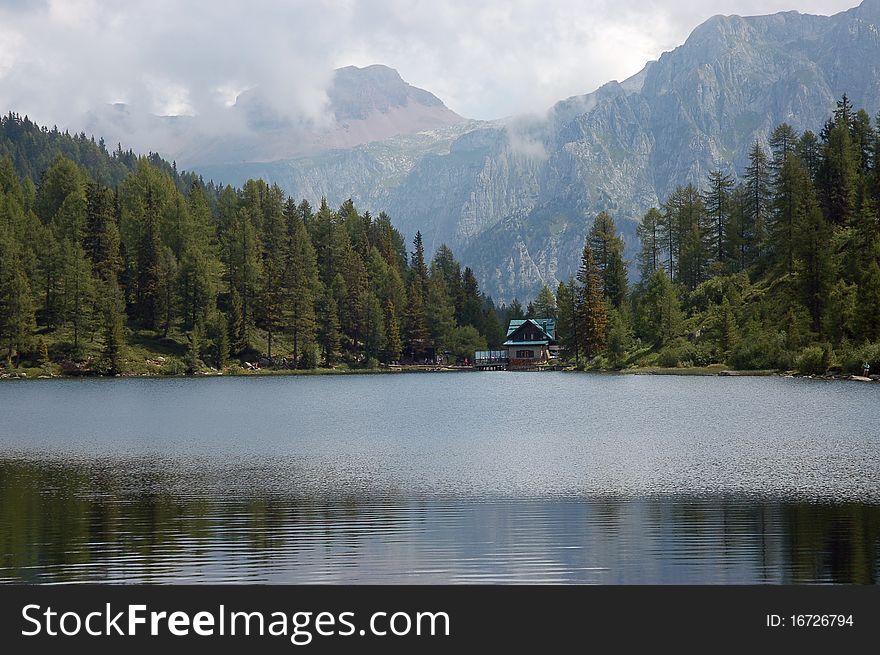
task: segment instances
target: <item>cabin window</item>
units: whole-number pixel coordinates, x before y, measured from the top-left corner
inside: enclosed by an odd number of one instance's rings
[[[534,359],[534,350],[518,350],[516,353],[516,357],[519,359]]]

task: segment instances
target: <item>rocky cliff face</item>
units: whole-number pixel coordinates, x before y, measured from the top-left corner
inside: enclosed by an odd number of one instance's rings
[[[616,218],[632,258],[636,250],[635,225],[642,213],[680,183],[702,183],[710,169],[742,170],[748,150],[756,138],[763,143],[774,126],[786,120],[797,129],[819,129],[843,92],[873,115],[880,109],[880,0],[866,0],[860,7],[827,18],[790,12],[758,17],[716,16],[695,29],[686,42],[623,83],[610,82],[593,93],[559,102],[542,117],[522,117],[500,122],[458,122],[425,132],[342,150],[270,163],[200,167],[207,174],[234,184],[257,174],[279,183],[291,194],[316,199],[325,194],[334,205],[351,196],[362,209],[385,210],[408,236],[421,229],[429,248],[447,242],[474,268],[484,289],[497,300],[531,297],[545,282],[553,286],[573,273],[593,215],[605,209]]]

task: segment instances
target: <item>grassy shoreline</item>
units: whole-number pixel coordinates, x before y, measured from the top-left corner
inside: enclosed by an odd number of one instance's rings
[[[110,376],[88,371],[77,373],[48,372],[44,369],[34,368],[15,369],[11,371],[0,371],[0,381],[51,379],[122,379],[163,378],[170,379],[193,378],[240,377],[326,376],[402,374],[427,373],[455,373],[476,372],[475,368],[459,366],[427,365],[400,365],[396,366],[373,368],[355,368],[341,367],[291,370],[285,369],[250,369],[234,366],[222,371],[210,370],[200,371],[192,375],[164,373],[160,371],[123,374]],[[701,367],[679,367],[639,366],[616,370],[597,369],[579,370],[572,368],[562,368],[558,372],[606,375],[658,375],[694,377],[778,377],[823,380],[852,380],[869,381],[857,376],[841,375],[804,375],[789,371],[767,370],[733,370],[720,363]]]

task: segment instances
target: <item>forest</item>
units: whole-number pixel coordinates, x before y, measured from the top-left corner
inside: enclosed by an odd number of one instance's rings
[[[193,174],[183,174],[154,154],[142,158],[118,148],[111,154],[101,142],[40,127],[12,113],[0,123],[0,345],[5,367],[44,373],[169,374],[227,368],[262,360],[264,367],[295,370],[322,367],[376,368],[382,363],[463,360],[479,349],[499,345],[504,336],[501,319],[491,300],[482,296],[471,268],[462,268],[445,246],[427,262],[420,234],[415,234],[412,253],[386,214],[359,213],[350,200],[334,211],[323,200],[318,208],[285,196],[278,186],[250,180],[240,189],[205,182]]]
[[[409,245],[384,213],[359,212],[350,200],[335,208],[287,198],[279,186],[252,179],[238,189],[202,180],[153,154],[141,157],[87,137],[50,130],[12,113],[0,120],[0,364],[23,374],[175,374],[233,370],[253,361],[270,370],[375,369],[392,363],[463,362],[479,349],[500,347],[510,318],[556,316],[563,365],[583,369],[726,366],[733,369],[862,372],[864,362],[880,373],[880,137],[867,112],[854,110],[845,96],[818,135],[781,124],[768,136],[769,152],[756,140],[746,168],[735,176],[719,166],[701,186],[680,186],[640,220],[639,282],[628,281],[623,242],[609,212],[594,217],[577,275],[539,293],[525,308],[517,301],[498,307],[480,291],[475,275],[445,245],[429,258],[418,233]]]
[[[639,224],[641,281],[628,289],[622,245],[610,216],[600,213],[588,237],[577,278],[559,285],[557,293],[561,345],[586,367],[617,368],[638,364],[666,367],[723,365],[742,370],[779,370],[815,374],[839,371],[862,374],[865,363],[876,373],[880,366],[880,137],[865,110],[855,111],[845,95],[818,135],[808,130],[801,135],[784,123],[768,134],[769,153],[757,141],[749,153],[747,168],[736,178],[721,170],[711,171],[701,190],[692,185],[677,187],[663,203],[647,212]]]

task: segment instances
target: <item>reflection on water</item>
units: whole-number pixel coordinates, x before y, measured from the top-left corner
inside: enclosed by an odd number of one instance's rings
[[[708,378],[489,373],[246,379],[36,381],[0,385],[0,581],[305,582],[445,582],[722,583],[843,582],[877,585],[880,547],[880,385],[757,378]]]
[[[149,582],[386,583],[781,583],[824,582],[877,584],[880,567],[880,506],[863,503],[827,504],[729,497],[567,498],[312,498],[264,492],[246,496],[218,494],[210,473],[197,482],[149,461],[116,462],[112,470],[70,461],[41,462],[0,460],[0,580],[35,582],[82,581]]]

